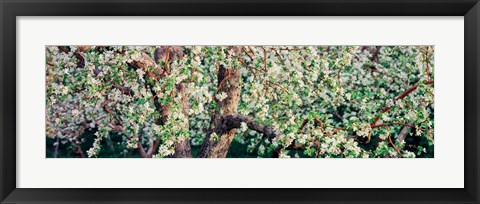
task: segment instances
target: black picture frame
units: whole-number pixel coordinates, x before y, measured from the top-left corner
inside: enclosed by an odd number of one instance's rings
[[[103,0],[95,1],[65,0],[61,1],[53,0],[18,0],[0,0],[1,40],[0,57],[1,65],[0,74],[1,78],[0,89],[0,160],[0,203],[157,203],[365,203],[479,203],[479,131],[478,110],[479,72],[480,4],[478,0],[410,0],[406,1],[396,0],[285,0],[229,0]],[[465,155],[464,189],[457,189],[434,188],[430,189],[28,189],[16,187],[16,16],[204,16],[212,16],[383,16],[464,16],[465,90]]]

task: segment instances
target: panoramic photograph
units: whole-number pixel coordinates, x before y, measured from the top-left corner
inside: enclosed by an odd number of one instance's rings
[[[242,45],[197,46],[181,45],[138,45],[47,45],[45,49],[45,76],[46,158],[272,158],[434,158],[434,91],[435,47],[427,45],[390,46],[380,45]]]

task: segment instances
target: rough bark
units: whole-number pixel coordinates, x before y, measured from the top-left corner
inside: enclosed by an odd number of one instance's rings
[[[240,76],[239,69],[233,68],[227,69],[223,66],[220,66],[218,77],[219,91],[227,93],[227,97],[222,101],[217,101],[218,107],[220,107],[220,111],[221,115],[235,115],[239,104],[241,87],[240,89],[239,82]],[[199,156],[201,158],[224,158],[227,154],[231,143],[235,134],[236,128],[233,128],[226,131],[221,131],[219,135],[219,139],[215,141],[210,137],[211,133],[207,135],[201,149]],[[212,118],[212,121],[215,125],[214,129],[218,129],[219,123],[221,116],[216,116]]]
[[[250,118],[246,116],[240,115],[228,115],[223,117],[226,125],[228,125],[232,126],[236,128],[240,127],[241,123],[244,122],[246,123],[249,129],[254,130],[264,135],[263,138],[267,138],[267,139],[271,140],[276,137],[281,136],[283,133],[279,131],[272,127],[261,124],[256,123]]]
[[[406,138],[408,133],[414,124],[415,123],[411,122],[406,126],[405,125],[397,136],[397,138],[396,138],[398,142],[404,141]]]
[[[175,152],[172,156],[172,157],[177,158],[190,158],[192,157],[191,150],[191,146],[188,138],[182,139],[184,140],[174,142]],[[181,99],[182,111],[184,115],[187,115],[188,109],[189,109],[188,100],[186,97],[185,90],[185,86],[181,83],[177,85],[176,86],[177,93],[181,95]],[[185,128],[189,129],[188,121]]]

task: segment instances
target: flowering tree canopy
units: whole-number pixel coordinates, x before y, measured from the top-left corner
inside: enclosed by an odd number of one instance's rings
[[[198,157],[202,158],[233,157],[325,157],[342,158],[346,157],[375,158],[433,157],[434,133],[434,46],[46,46],[46,119],[47,157]]]

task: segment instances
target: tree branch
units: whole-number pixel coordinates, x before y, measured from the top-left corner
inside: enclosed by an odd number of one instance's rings
[[[136,69],[142,69],[146,73],[143,77],[145,81],[145,85],[150,91],[154,97],[153,98],[154,105],[157,111],[161,114],[161,118],[157,119],[156,124],[160,125],[164,125],[170,113],[169,109],[171,104],[169,102],[165,105],[160,104],[155,98],[158,94],[153,90],[153,84],[146,82],[149,81],[154,81],[158,78],[170,73],[168,65],[169,60],[173,58],[174,56],[181,57],[181,51],[178,51],[178,53],[171,53],[171,47],[168,47],[163,54],[163,49],[157,48],[155,52],[155,59],[160,60],[165,53],[165,64],[163,73],[160,75],[159,71],[160,69],[156,63],[151,57],[144,53],[142,53],[139,57],[129,60],[128,65]],[[150,138],[148,150],[145,150],[139,141],[139,151],[142,157],[151,157],[156,150],[160,144],[161,140],[160,137],[153,141],[153,138]],[[182,145],[176,145],[175,152],[182,152],[183,155],[191,155],[190,149],[188,141],[186,143],[182,143]],[[176,84],[176,89],[178,94],[182,94],[182,101],[186,101],[183,88],[184,88],[182,83],[178,83],[180,84]],[[188,104],[186,102],[181,104],[184,109]],[[153,68],[153,71],[146,70],[149,68]],[[172,94],[174,93],[172,90]]]
[[[265,136],[262,138],[267,138],[271,141],[274,138],[284,134],[272,127],[267,126],[262,124],[258,124],[253,121],[250,117],[242,115],[224,115],[226,116],[222,116],[217,120],[216,124],[217,124],[214,130],[215,133],[220,134],[230,131],[232,129],[241,127],[242,122],[246,123],[249,129],[256,131],[263,134]]]
[[[401,154],[400,150],[398,150],[397,145],[396,147],[394,142],[393,144],[392,138],[390,136],[390,128],[387,126],[389,125],[385,126],[387,128],[387,132],[388,136],[387,134],[388,141],[393,148],[397,153],[400,158],[402,156],[402,152]]]
[[[396,139],[396,140],[400,142],[405,140],[406,137],[408,132],[409,132],[410,129],[415,128],[410,126],[409,125],[413,125],[413,121],[412,123],[408,123],[410,124],[405,126],[404,126],[398,135]]]
[[[141,137],[140,138],[140,133],[137,133],[137,141],[138,139],[137,143],[138,147],[137,149],[139,150],[140,155],[144,158],[148,158],[148,155],[145,150],[142,144]]]
[[[405,91],[401,94],[397,96],[394,100],[394,102],[401,100],[407,96],[412,92],[417,89],[418,85],[418,84],[411,87]],[[371,126],[375,126],[378,121],[380,118],[380,116],[377,116],[371,124]],[[434,82],[433,80],[429,80],[424,82],[425,85],[433,84]],[[382,110],[381,113],[384,113],[389,111],[392,107],[391,106]]]

